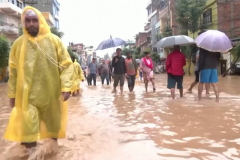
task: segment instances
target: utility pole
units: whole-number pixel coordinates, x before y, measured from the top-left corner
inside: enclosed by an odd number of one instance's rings
[[[169,5],[170,1],[168,0],[167,4],[168,2],[167,7],[168,11],[167,12],[167,27],[170,28],[170,3]]]

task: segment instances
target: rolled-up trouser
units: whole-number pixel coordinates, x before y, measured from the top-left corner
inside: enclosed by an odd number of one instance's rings
[[[114,87],[117,87],[120,80],[120,87],[123,87],[125,78],[125,74],[114,74]]]

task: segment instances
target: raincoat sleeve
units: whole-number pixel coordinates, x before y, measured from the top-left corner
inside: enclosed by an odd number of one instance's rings
[[[61,91],[64,92],[70,92],[73,82],[74,70],[72,61],[69,55],[69,54],[64,46],[60,40],[59,38],[58,47],[57,45],[58,49],[59,62],[62,67],[61,68],[63,69],[60,69],[61,88]]]
[[[84,77],[83,72],[81,66],[79,66],[79,76],[80,80],[84,80]]]
[[[17,74],[16,59],[15,55],[16,45],[14,44],[11,50],[9,60],[9,74],[8,89],[8,97],[11,98],[15,98],[16,94],[16,90]]]

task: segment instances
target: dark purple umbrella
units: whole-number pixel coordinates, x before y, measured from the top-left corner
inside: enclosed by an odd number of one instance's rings
[[[119,38],[114,38],[110,37],[110,39],[105,40],[102,42],[100,44],[97,48],[96,50],[102,50],[110,48],[113,48],[121,45],[125,45],[126,43],[125,41]]]

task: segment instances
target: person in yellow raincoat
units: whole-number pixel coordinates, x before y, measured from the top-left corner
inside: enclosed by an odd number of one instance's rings
[[[139,73],[140,69],[138,65],[136,77],[136,80],[140,79],[139,78]]]
[[[9,60],[9,70],[8,95],[10,99],[10,106],[13,108],[10,116],[9,123],[6,130],[5,139],[12,141],[18,142],[27,148],[31,148],[36,146],[36,141],[48,138],[55,140],[65,137],[67,120],[67,101],[70,96],[71,86],[72,88],[74,70],[72,61],[68,53],[60,39],[56,36],[52,34],[49,27],[41,13],[36,9],[28,6],[23,11],[22,15],[23,31],[23,35],[15,41],[11,49]]]
[[[80,81],[84,82],[82,81],[84,81],[84,77],[82,69],[78,62],[76,60],[76,58],[73,64],[74,68],[74,80],[71,92],[73,96],[76,96],[76,91],[78,96],[79,95],[79,91]]]

